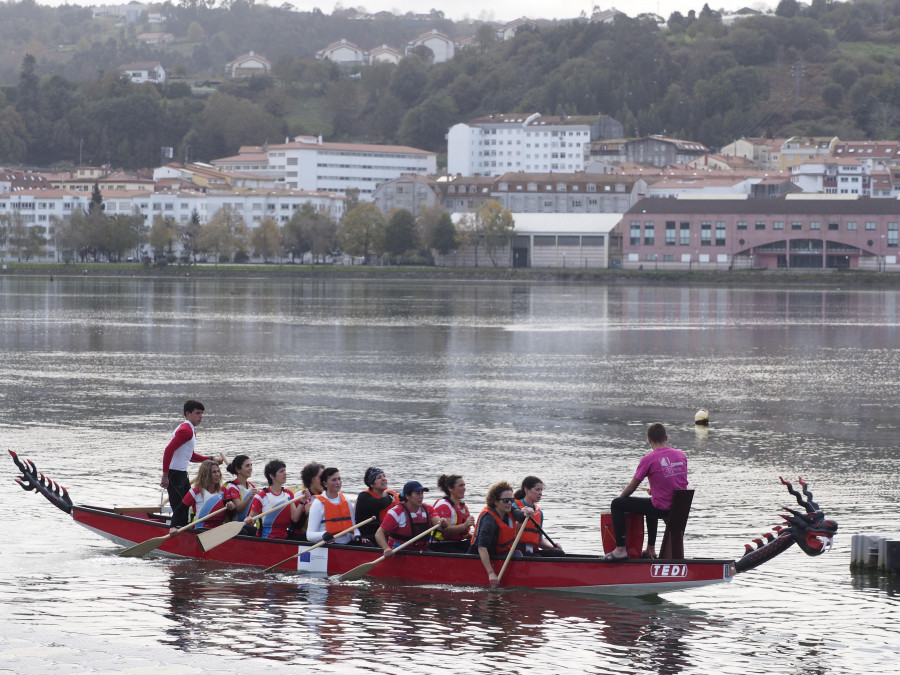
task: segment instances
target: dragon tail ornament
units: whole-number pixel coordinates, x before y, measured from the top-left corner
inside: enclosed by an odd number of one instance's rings
[[[8,450],[13,461],[22,474],[14,480],[26,491],[34,491],[42,495],[55,506],[66,513],[71,514],[73,504],[66,489],[38,472],[34,463],[29,460],[20,460],[14,451]]]

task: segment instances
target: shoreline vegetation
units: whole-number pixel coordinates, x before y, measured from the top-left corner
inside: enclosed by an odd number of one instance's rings
[[[891,273],[848,270],[748,270],[690,271],[598,269],[458,267],[342,265],[278,264],[208,264],[174,265],[163,268],[148,267],[140,263],[83,263],[79,264],[3,262],[0,266],[0,276],[95,277],[136,277],[156,279],[199,278],[291,278],[302,279],[315,278],[348,279],[497,281],[506,282],[576,282],[602,284],[665,284],[720,286],[798,287],[802,286],[900,288],[900,275]]]

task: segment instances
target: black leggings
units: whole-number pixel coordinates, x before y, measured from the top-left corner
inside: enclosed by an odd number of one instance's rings
[[[171,524],[172,527],[182,527],[188,523],[189,509],[183,502],[183,498],[191,490],[191,484],[186,471],[170,470],[168,473],[168,485],[167,489],[168,493],[170,506],[173,513]]]
[[[664,519],[669,515],[669,510],[661,510],[654,507],[650,498],[629,497],[615,498],[611,504],[611,511],[617,547],[624,547],[626,542],[626,512],[640,514],[646,516],[647,526],[647,547],[655,547],[659,519]]]

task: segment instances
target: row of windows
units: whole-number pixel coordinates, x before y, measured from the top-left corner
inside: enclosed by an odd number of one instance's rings
[[[691,223],[687,221],[665,221],[665,246],[690,246]],[[654,221],[643,221],[643,231],[641,221],[629,221],[629,241],[631,246],[639,246],[643,237],[643,246],[654,246],[656,242],[656,229]],[[701,221],[700,226],[701,246],[726,246],[727,221],[716,221],[714,231],[712,221]],[[887,227],[887,245],[896,248],[900,231],[897,222],[888,222]],[[785,221],[772,221],[772,231],[785,230]],[[809,221],[809,231],[821,230],[821,221]],[[757,230],[767,230],[767,221],[756,221],[753,228]],[[877,223],[873,221],[865,221],[865,230],[872,231],[877,230]],[[845,222],[847,231],[853,231],[858,229],[856,220]],[[803,221],[791,221],[791,230],[803,230]],[[737,221],[736,227],[739,231],[748,229],[747,221]],[[839,231],[839,222],[828,222],[828,230]]]
[[[589,136],[589,131],[531,131],[529,130],[524,132],[526,136],[551,136],[555,137],[560,136]],[[522,133],[520,127],[508,129],[483,129],[483,133],[486,135],[509,134],[518,134]]]
[[[36,208],[34,202],[0,202],[0,210],[33,210]],[[37,209],[50,210],[56,210],[58,202],[42,202],[37,204]],[[70,210],[73,208],[74,202],[62,202],[62,209],[66,210]]]

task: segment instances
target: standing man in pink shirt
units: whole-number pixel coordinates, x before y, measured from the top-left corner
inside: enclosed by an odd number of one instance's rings
[[[188,524],[188,508],[182,501],[191,488],[187,472],[189,462],[201,462],[212,458],[195,453],[195,428],[201,423],[205,407],[197,400],[187,400],[183,407],[185,420],[176,430],[164,451],[162,476],[160,485],[168,490],[169,502],[173,511],[171,526],[176,528]],[[221,465],[221,456],[216,462]]]
[[[626,560],[628,556],[625,546],[626,540],[626,512],[646,515],[648,541],[642,557],[656,558],[655,545],[659,520],[668,516],[675,490],[687,488],[687,458],[682,451],[668,446],[666,428],[660,423],[652,423],[647,430],[647,438],[652,451],[641,458],[633,478],[619,496],[611,502],[611,511],[616,540],[616,548],[604,558],[610,560]],[[631,497],[644,478],[648,478],[650,498]]]

